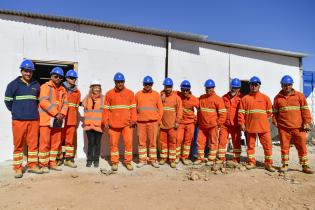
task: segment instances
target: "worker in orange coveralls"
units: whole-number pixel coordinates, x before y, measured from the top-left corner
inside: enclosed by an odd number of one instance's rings
[[[237,123],[239,106],[242,97],[239,91],[241,87],[241,82],[238,78],[234,78],[230,84],[230,91],[222,97],[225,106],[227,110],[227,117],[225,122],[220,128],[219,136],[219,140],[218,159],[223,163],[225,162],[226,158],[225,159],[226,153],[226,146],[228,142],[228,137],[230,133],[231,136],[234,156],[233,161],[229,162],[230,165],[236,166],[240,163],[241,147],[241,132],[240,128]]]
[[[63,158],[63,151],[60,147],[58,158],[62,158],[61,164],[64,157],[65,159],[64,165],[72,168],[76,168],[78,166],[74,163],[75,145],[76,135],[76,131],[78,123],[78,108],[80,104],[81,93],[75,83],[78,77],[76,72],[72,69],[66,73],[66,80],[63,84],[63,87],[67,90],[68,104],[68,112],[65,118],[65,126],[62,130],[62,145],[65,153]]]
[[[206,94],[201,95],[199,98],[199,111],[197,117],[199,128],[197,143],[197,160],[193,163],[196,165],[200,165],[204,160],[204,151],[206,144],[206,142],[209,138],[209,149],[208,162],[205,164],[214,168],[216,167],[215,162],[218,150],[218,129],[222,126],[226,119],[226,109],[224,105],[223,99],[217,95],[216,96],[215,89],[215,83],[212,79],[208,79],[204,85]]]
[[[176,148],[177,130],[182,119],[182,103],[180,97],[176,93],[172,91],[173,87],[173,82],[171,78],[166,78],[163,83],[165,89],[161,92],[161,96],[163,105],[163,116],[160,123],[160,142],[161,148],[159,165],[164,165],[168,157],[170,164],[171,168],[176,168],[176,162],[175,164],[176,156]]]
[[[117,172],[118,168],[119,156],[119,152],[118,148],[120,136],[122,134],[124,141],[125,146],[124,161],[125,165],[128,170],[133,170],[132,159],[132,148],[133,130],[136,124],[137,118],[135,97],[133,92],[125,87],[125,78],[123,74],[118,72],[114,77],[115,87],[106,93],[105,100],[105,126],[109,128],[110,145],[111,149],[111,154],[112,170]]]
[[[11,113],[12,117],[13,145],[14,143],[13,162],[14,178],[23,178],[23,148],[24,144],[27,144],[28,148],[27,160],[28,172],[39,174],[43,173],[41,169],[38,166],[38,141],[39,121],[38,104],[37,97],[39,96],[40,86],[36,80],[32,78],[35,68],[33,62],[27,59],[26,59],[20,64],[21,76],[19,76],[9,83],[6,89],[4,101],[7,108]]]
[[[147,164],[147,150],[149,149],[149,159],[150,164],[155,168],[159,168],[159,165],[157,161],[157,148],[156,141],[158,129],[158,124],[161,120],[163,113],[163,106],[161,98],[158,92],[152,90],[153,80],[151,76],[146,76],[143,80],[143,90],[136,93],[135,97],[137,108],[137,127],[139,142],[138,146],[139,158],[139,163],[136,167],[140,168]],[[147,149],[147,136],[149,143],[149,147]]]
[[[48,173],[49,169],[54,170],[61,171],[61,168],[57,164],[56,160],[61,144],[61,129],[64,125],[64,119],[66,115],[68,110],[67,93],[65,89],[61,84],[64,76],[63,70],[59,67],[54,67],[50,73],[51,77],[51,80],[42,85],[40,89],[39,105],[40,123],[40,133],[39,156],[39,162],[42,169],[44,173]]]
[[[190,153],[190,148],[194,133],[195,128],[196,116],[194,112],[194,109],[198,109],[199,105],[199,103],[198,98],[197,98],[193,95],[192,94],[190,90],[191,89],[191,85],[189,81],[187,80],[183,80],[180,86],[181,90],[181,91],[177,93],[180,98],[181,98],[183,109],[183,118],[178,127],[177,132],[176,154],[177,158],[176,159],[176,163],[178,163],[180,159],[181,159],[184,165],[188,165],[192,163],[191,162],[188,158]]]
[[[281,85],[282,89],[274,99],[274,108],[273,123],[278,129],[281,146],[281,153],[282,167],[280,168],[280,172],[287,172],[288,170],[290,144],[292,137],[296,148],[298,152],[299,159],[302,166],[302,171],[308,174],[312,174],[314,173],[308,165],[307,151],[306,144],[306,132],[311,130],[311,116],[305,96],[301,93],[293,89],[293,84],[294,82],[291,76],[286,75],[281,78]]]
[[[261,84],[260,78],[254,76],[249,80],[250,88],[250,93],[242,98],[240,105],[238,117],[238,123],[240,127],[241,125],[241,130],[247,133],[247,154],[248,158],[246,167],[248,170],[252,169],[256,167],[255,150],[256,139],[257,135],[263,147],[265,156],[265,169],[271,172],[275,172],[275,168],[271,165],[273,164],[272,155],[272,143],[270,129],[270,125],[268,120],[272,114],[272,105],[269,97],[259,91]]]

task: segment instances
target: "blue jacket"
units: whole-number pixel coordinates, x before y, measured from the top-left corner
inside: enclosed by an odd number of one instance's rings
[[[32,79],[28,85],[24,83],[21,79],[21,77],[17,77],[17,78],[8,84],[5,94],[5,104],[9,111],[11,111],[13,121],[14,120],[34,120],[39,119],[38,106],[38,101],[37,99],[39,95],[40,87],[39,83],[36,80]]]

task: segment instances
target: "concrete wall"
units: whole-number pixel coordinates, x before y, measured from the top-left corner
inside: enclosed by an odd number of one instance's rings
[[[99,79],[102,83],[103,93],[113,87],[113,76],[115,72],[120,71],[125,74],[127,87],[135,91],[141,90],[142,80],[145,75],[152,75],[155,81],[154,89],[161,90],[164,77],[166,52],[165,45],[166,38],[138,33],[90,26],[50,21],[6,15],[0,15],[0,41],[1,73],[6,76],[0,77],[0,90],[4,96],[6,85],[19,74],[19,65],[22,59],[66,61],[76,63],[79,76],[78,83],[83,97],[88,91],[89,82],[93,79]],[[209,78],[214,79],[217,85],[216,91],[220,96],[227,91],[230,78],[237,77],[248,79],[254,74],[261,77],[263,81],[263,91],[273,97],[279,89],[279,80],[283,74],[289,74],[294,77],[296,87],[299,83],[298,59],[289,57],[270,54],[237,49],[215,45],[169,38],[169,75],[175,82],[174,89],[179,89],[180,82],[184,79],[189,79],[192,84],[192,90],[196,97],[204,93],[204,81]],[[0,126],[1,131],[0,138],[0,161],[11,159],[13,147],[12,143],[11,116],[4,104],[0,102],[0,112],[3,122]],[[80,125],[78,131],[78,148],[77,153],[78,157],[84,157],[84,135]],[[103,154],[108,154],[108,139],[105,134]]]

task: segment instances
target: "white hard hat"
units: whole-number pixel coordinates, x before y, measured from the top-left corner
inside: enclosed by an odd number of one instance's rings
[[[90,83],[90,86],[96,85],[100,85],[101,87],[101,84],[99,80],[95,79],[94,81],[93,79]]]

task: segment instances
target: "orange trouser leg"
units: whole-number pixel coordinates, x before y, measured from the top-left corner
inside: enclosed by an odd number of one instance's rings
[[[161,145],[160,158],[163,159],[167,159],[168,153],[168,145],[167,141],[168,135],[167,136],[168,130],[166,129],[160,129],[160,147]]]
[[[74,154],[75,148],[74,148],[76,132],[76,126],[66,126],[65,129],[65,140],[64,144],[65,152],[65,158],[73,158],[74,156]]]
[[[122,129],[120,128],[109,128],[110,147],[111,149],[111,160],[112,164],[117,164],[119,161],[119,150],[118,145],[121,132]]]
[[[24,141],[26,141],[28,148],[28,163],[27,163],[29,168],[33,168],[37,165],[38,161],[38,136],[39,124],[37,120],[24,121],[18,120],[13,120],[12,123],[14,149],[13,156],[13,169],[16,170],[21,170],[22,168],[23,156],[23,147]]]
[[[122,129],[122,134],[124,142],[125,149],[124,162],[126,163],[130,163],[132,160],[132,142],[133,132],[133,128],[127,126],[123,128]]]
[[[256,138],[257,134],[255,133],[247,133],[247,155],[248,159],[247,162],[252,164],[256,164],[255,151]]]
[[[190,148],[194,134],[195,127],[194,123],[190,123],[192,124],[186,124],[185,128],[184,137],[184,141],[182,145],[182,150],[181,157],[183,160],[189,158]]]
[[[168,157],[170,161],[175,161],[176,157],[176,145],[177,133],[175,129],[173,128],[169,129],[168,129],[167,133],[167,137],[168,143],[169,153]]]
[[[282,164],[289,164],[289,160],[290,142],[292,137],[291,132],[287,129],[284,128],[282,129],[278,127],[278,131],[279,135],[281,150],[281,160]]]
[[[259,138],[260,142],[262,145],[264,150],[265,160],[265,164],[269,164],[271,165],[273,164],[272,155],[272,141],[270,132],[265,132],[267,133],[258,133]]]
[[[296,149],[297,149],[300,162],[301,165],[308,165],[307,151],[306,144],[306,133],[300,129],[296,129],[278,128],[281,146],[281,153],[282,163],[284,164],[288,164],[289,162],[289,154],[291,137],[293,137],[294,142]]]
[[[61,129],[53,128],[51,129],[50,146],[49,163],[49,165],[50,167],[55,166],[57,165],[57,161],[56,161],[59,150],[61,146]]]
[[[197,142],[197,160],[204,160],[204,152],[206,144],[206,142],[208,138],[209,129],[207,129],[199,128]]]
[[[230,132],[231,134],[230,126],[227,126],[223,125],[220,127],[219,136],[219,141],[218,156],[219,160],[225,161],[226,147],[228,140],[228,136]]]
[[[211,127],[213,128],[209,128],[209,134],[208,134],[210,142],[209,143],[209,153],[208,158],[210,161],[214,161],[216,159],[216,155],[218,151],[218,128],[216,127]]]
[[[147,161],[147,146],[146,142],[147,138],[147,124],[145,122],[141,123],[137,123],[138,141],[138,147],[139,161],[144,163],[145,162]]]
[[[230,127],[231,133],[232,142],[233,146],[234,160],[234,161],[240,163],[240,158],[242,150],[241,149],[241,129],[240,131],[239,127],[232,126]]]
[[[151,162],[156,162],[157,158],[157,148],[156,141],[158,129],[158,125],[157,121],[155,121],[147,123],[147,128],[149,143],[149,158]]]
[[[184,139],[185,129],[186,125],[184,124],[180,124],[178,128],[177,129],[177,133],[176,148],[176,154],[177,158],[181,158],[181,154],[182,146]]]

